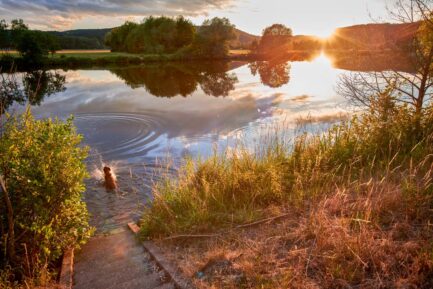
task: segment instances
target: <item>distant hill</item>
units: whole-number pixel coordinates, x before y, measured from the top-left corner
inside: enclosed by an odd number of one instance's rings
[[[106,34],[112,29],[107,27],[106,29],[82,29],[72,30],[60,32],[56,31],[50,32],[58,37],[60,45],[62,49],[105,49],[109,48],[104,45],[104,38]]]
[[[259,36],[253,35],[243,31],[235,28],[235,33],[236,37],[234,40],[230,41],[230,48],[235,49],[249,49],[254,41],[259,41],[261,37]]]
[[[289,49],[292,50],[321,50],[323,47],[323,40],[320,38],[315,36],[309,35],[297,35],[293,36],[290,44],[289,45]]]
[[[324,48],[330,50],[399,50],[407,48],[411,43],[419,27],[420,23],[413,23],[409,24],[370,24],[360,25],[338,28],[333,36],[327,40],[323,40],[317,37],[308,35],[295,35],[287,48],[291,50],[316,50]],[[109,49],[104,44],[104,36],[113,28],[106,28],[104,29],[80,29],[61,32],[56,31],[50,32],[58,37],[62,49]],[[260,40],[260,36],[253,35],[238,29],[235,29],[236,38],[230,42],[230,48],[235,49],[249,49],[252,43]]]
[[[109,49],[104,44],[104,39],[106,34],[112,30],[112,28],[106,28],[104,29],[81,29],[65,31],[61,32],[57,31],[50,32],[58,37],[60,43],[61,49]],[[236,38],[230,42],[230,47],[233,49],[245,49],[249,48],[251,44],[254,40],[258,41],[260,37],[245,32],[238,29],[235,29]]]
[[[347,27],[337,29],[332,38],[326,41],[325,46],[327,49],[340,50],[348,50],[352,49],[357,50],[381,50],[385,49],[392,50],[399,50],[407,48],[412,42],[419,27],[420,23],[411,23],[409,24],[372,24],[358,25]]]

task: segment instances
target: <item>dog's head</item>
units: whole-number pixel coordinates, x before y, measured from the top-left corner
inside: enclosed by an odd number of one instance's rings
[[[105,174],[110,174],[111,172],[111,168],[110,168],[106,166],[103,168]]]

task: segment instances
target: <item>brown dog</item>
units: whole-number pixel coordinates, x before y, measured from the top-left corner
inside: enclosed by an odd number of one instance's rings
[[[104,170],[105,180],[105,186],[107,191],[112,191],[117,189],[117,184],[115,179],[112,173],[111,174],[111,169],[108,167],[106,166],[102,169]]]

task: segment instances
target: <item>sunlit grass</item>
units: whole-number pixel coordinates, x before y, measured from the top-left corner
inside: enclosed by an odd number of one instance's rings
[[[209,256],[226,251],[236,255],[236,266],[247,276],[241,285],[247,288],[304,288],[311,284],[321,284],[326,288],[335,288],[339,284],[364,287],[382,282],[384,288],[394,288],[398,283],[416,286],[428,283],[433,273],[433,261],[430,241],[433,237],[431,208],[433,204],[433,130],[431,126],[432,114],[426,114],[420,132],[414,133],[410,109],[402,107],[396,111],[379,115],[369,112],[338,124],[325,133],[316,135],[301,134],[291,143],[276,137],[270,142],[264,141],[252,152],[241,145],[226,154],[217,154],[206,160],[186,161],[175,178],[168,176],[154,186],[154,201],[144,212],[141,222],[142,237],[160,239],[169,236],[211,235],[216,233],[219,238],[196,244],[189,238],[191,246],[175,253],[187,272],[195,272],[204,255]],[[290,214],[280,225],[271,224],[244,234],[236,226],[259,220],[264,220],[283,213]],[[212,283],[218,287],[227,285]]]
[[[252,152],[241,144],[236,150],[228,150],[221,154],[216,153],[208,159],[195,161],[187,158],[174,181],[170,175],[166,175],[153,189],[154,197],[151,208],[145,212],[142,222],[142,227],[144,235],[155,235],[172,234],[180,232],[203,232],[223,227],[229,227],[233,224],[246,222],[254,220],[265,215],[263,209],[272,204],[280,204],[287,200],[288,196],[284,192],[284,182],[285,176],[284,163],[287,158],[287,152],[282,143],[275,139],[262,149]]]

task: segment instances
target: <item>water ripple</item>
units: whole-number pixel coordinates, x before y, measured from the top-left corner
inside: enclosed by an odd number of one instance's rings
[[[124,160],[146,155],[151,150],[158,147],[158,140],[161,135],[161,130],[164,126],[162,119],[156,116],[148,114],[114,113],[88,113],[84,114],[76,114],[75,123],[78,129],[78,132],[84,135],[85,143],[92,148],[90,158],[100,154],[105,160],[122,159]]]

